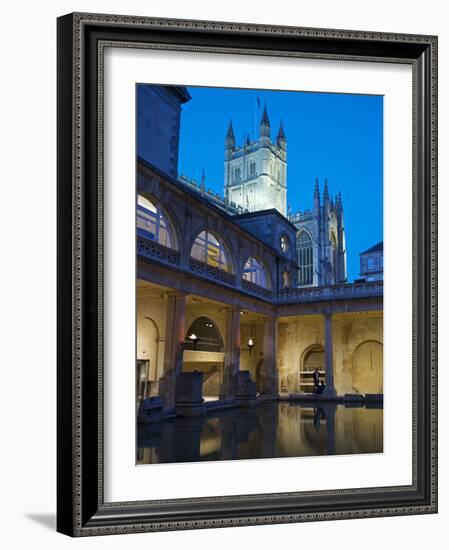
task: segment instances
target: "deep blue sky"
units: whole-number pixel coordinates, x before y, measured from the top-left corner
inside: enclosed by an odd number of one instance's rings
[[[263,105],[267,105],[273,139],[275,139],[282,118],[287,139],[287,168],[288,202],[294,212],[312,207],[315,177],[319,178],[321,192],[327,176],[331,195],[341,190],[343,200],[347,256],[348,278],[351,282],[359,273],[359,253],[383,239],[383,98],[378,96],[298,92],[187,87],[193,99],[183,105],[178,172],[200,182],[203,168],[206,176],[206,186],[223,195],[224,159],[224,141],[229,121],[232,119],[237,144],[241,144],[247,132],[253,140],[258,134],[259,122]],[[260,97],[260,109],[257,116],[257,97]]]

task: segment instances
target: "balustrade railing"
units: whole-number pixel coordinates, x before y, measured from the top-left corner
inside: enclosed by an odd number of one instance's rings
[[[137,251],[137,255],[146,258],[152,259],[166,264],[173,265],[179,264],[179,252],[164,246],[157,242],[157,241],[146,238],[140,235],[137,235],[137,240],[136,245]]]
[[[245,279],[242,279],[242,286],[243,290],[253,295],[267,299],[274,300],[275,294],[270,290],[260,286]]]
[[[347,284],[328,286],[284,289],[278,292],[277,301],[281,303],[296,302],[307,302],[329,300],[336,300],[360,298],[379,297],[383,297],[383,281],[375,281],[377,282]]]
[[[232,286],[235,286],[236,280],[235,275],[213,266],[207,264],[191,257],[189,263],[190,269],[193,273],[198,274],[209,279]]]
[[[264,288],[242,278],[241,289],[248,294],[278,303],[307,302],[378,297],[383,297],[383,281],[314,287],[294,288],[284,289],[277,292]],[[180,255],[178,251],[166,247],[153,240],[147,238],[141,235],[137,235],[137,256],[174,266],[179,265]],[[236,287],[236,279],[235,275],[190,257],[189,268],[191,273],[232,287]]]

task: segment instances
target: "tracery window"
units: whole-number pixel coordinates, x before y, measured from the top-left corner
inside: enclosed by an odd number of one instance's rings
[[[137,197],[137,231],[147,238],[153,240],[166,247],[175,249],[176,247],[173,228],[163,211],[159,203],[155,203],[146,197],[139,195]]]
[[[313,243],[310,234],[303,229],[298,236],[297,241],[298,260],[299,270],[299,279],[298,284],[301,286],[313,284]]]
[[[200,233],[196,238],[191,249],[191,257],[206,264],[224,270],[222,271],[230,272],[232,271],[231,264],[229,260],[228,254],[222,242],[213,234],[206,230]]]

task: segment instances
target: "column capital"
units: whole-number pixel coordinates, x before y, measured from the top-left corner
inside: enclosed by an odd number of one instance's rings
[[[186,297],[191,294],[190,293],[186,291],[176,290],[169,290],[165,292],[164,293],[163,295],[168,298],[171,297]]]
[[[224,313],[228,314],[232,313],[240,315],[242,309],[240,306],[236,305],[227,305],[222,307],[218,310],[222,313]]]

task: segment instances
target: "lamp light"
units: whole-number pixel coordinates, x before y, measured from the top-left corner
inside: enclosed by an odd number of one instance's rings
[[[188,336],[190,337],[188,337],[193,344],[194,348],[195,351],[199,340],[199,337],[195,334],[193,333]]]
[[[248,347],[250,354],[252,353],[252,349],[254,346],[254,342],[252,337],[251,336],[248,340]]]

